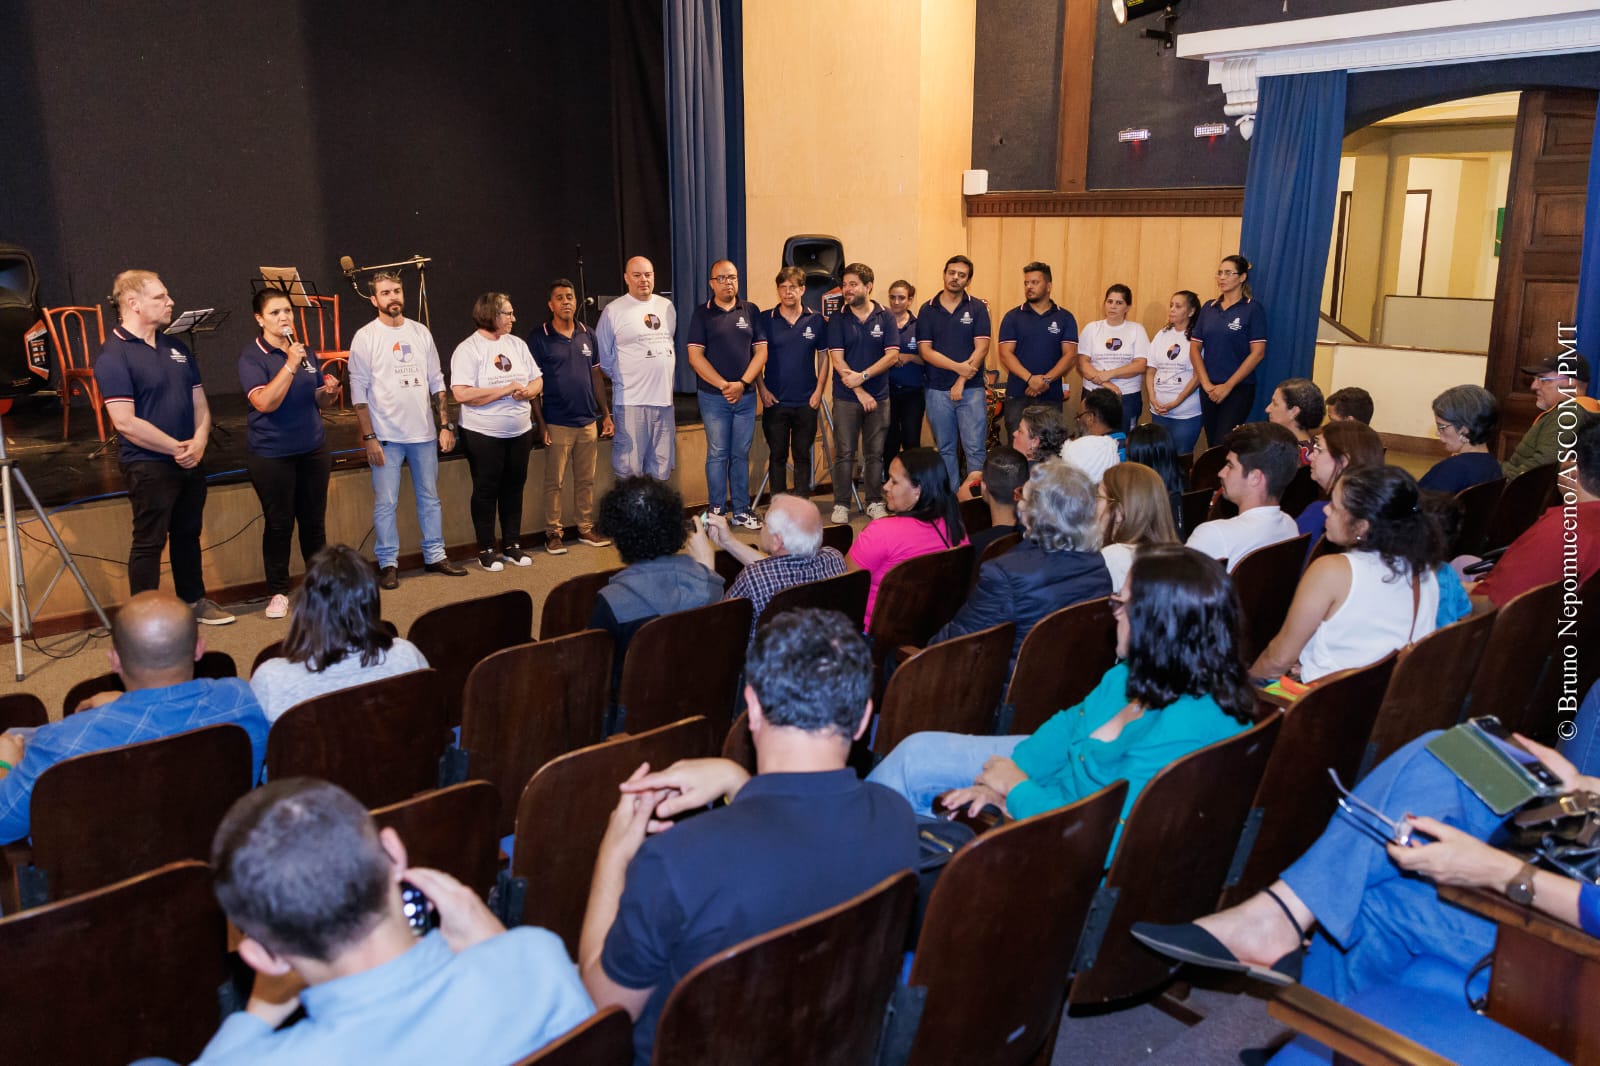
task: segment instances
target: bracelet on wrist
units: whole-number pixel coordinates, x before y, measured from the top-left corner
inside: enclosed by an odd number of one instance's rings
[[[364,442],[376,440],[378,436],[374,433],[369,433],[362,436],[361,439]]]
[[[0,760],[0,770],[4,770],[8,773],[14,769],[14,765],[4,760]]]

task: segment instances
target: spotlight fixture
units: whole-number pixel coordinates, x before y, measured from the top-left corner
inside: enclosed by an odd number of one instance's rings
[[[1145,29],[1140,36],[1161,42],[1163,49],[1171,50],[1175,43],[1174,27],[1177,17],[1176,9],[1182,0],[1111,0],[1112,14],[1119,25],[1124,25],[1131,20],[1158,14],[1162,16],[1162,29]]]

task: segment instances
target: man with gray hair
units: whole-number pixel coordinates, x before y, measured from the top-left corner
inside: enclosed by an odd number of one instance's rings
[[[759,550],[733,537],[726,518],[716,514],[707,515],[705,533],[696,533],[689,543],[690,554],[709,569],[714,569],[714,547],[724,549],[745,565],[724,598],[748,598],[753,606],[750,640],[754,641],[756,621],[775,594],[789,587],[840,575],[847,570],[843,555],[832,547],[822,547],[822,519],[819,509],[809,501],[791,494],[772,495],[766,522],[759,535]]]

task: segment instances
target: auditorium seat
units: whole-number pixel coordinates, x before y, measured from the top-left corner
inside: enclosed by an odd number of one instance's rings
[[[484,780],[473,780],[426,792],[370,812],[379,828],[394,828],[404,844],[408,865],[442,870],[471,888],[480,899],[486,898],[495,881],[499,860],[499,830],[500,798],[493,785]]]
[[[1408,648],[1401,649],[1381,702],[1358,778],[1411,740],[1428,730],[1452,728],[1460,719],[1473,679],[1472,664],[1480,663],[1495,622],[1495,611],[1481,612],[1433,632]]]
[[[873,644],[873,658],[876,671],[875,695],[880,696],[886,683],[885,662],[903,645],[924,646],[940,628],[953,618],[965,600],[972,563],[973,551],[969,544],[916,556],[894,566],[881,578],[868,635]]]
[[[445,604],[426,611],[411,624],[406,638],[416,646],[439,676],[447,726],[454,727],[461,723],[461,703],[466,679],[475,665],[493,652],[532,640],[532,599],[526,591],[514,589],[502,593]]]
[[[1231,574],[1240,602],[1241,620],[1239,639],[1241,655],[1246,663],[1253,662],[1282,628],[1292,602],[1310,543],[1309,534],[1301,535],[1251,551],[1238,561]]]
[[[1465,488],[1453,497],[1461,507],[1461,521],[1456,537],[1449,551],[1450,559],[1462,554],[1481,555],[1487,550],[1490,526],[1506,485],[1505,479],[1498,478]]]
[[[1561,597],[1561,583],[1557,581],[1528,590],[1499,607],[1481,658],[1476,663],[1464,716],[1497,715],[1507,728],[1547,743],[1554,744],[1555,708],[1535,705],[1544,669],[1551,668]],[[1471,670],[1472,663],[1462,663],[1461,668]]]
[[[1220,443],[1214,446],[1208,446],[1207,450],[1196,457],[1190,472],[1189,486],[1191,490],[1202,490],[1213,491],[1220,487],[1220,471],[1226,462],[1227,448]]]
[[[1485,542],[1486,552],[1509,546],[1514,540],[1529,528],[1552,502],[1556,491],[1557,464],[1552,463],[1526,470],[1508,481],[1495,507]]]
[[[724,734],[732,720],[739,697],[745,652],[752,616],[752,602],[742,597],[653,618],[640,627],[629,642],[617,694],[617,729],[638,733],[694,715],[704,715],[717,736]]]
[[[744,564],[729,552],[718,548],[714,553],[713,560],[713,569],[722,580],[725,589],[732,585],[744,568]]]
[[[1309,505],[1320,497],[1321,490],[1312,477],[1309,466],[1303,466],[1298,468],[1294,476],[1280,497],[1280,509],[1292,517],[1297,518]]]
[[[77,683],[70,688],[63,700],[62,709],[63,716],[75,713],[83,701],[105,692],[124,692],[125,687],[120,675],[114,672],[108,672]],[[223,679],[237,677],[236,665],[231,656],[221,651],[207,651],[195,662],[194,679]]]
[[[786,611],[801,609],[816,609],[837,611],[846,615],[858,629],[864,628],[865,611],[871,576],[868,571],[856,570],[816,581],[797,584],[779,591],[770,598],[757,621],[757,628]]]
[[[992,527],[992,516],[987,502],[980,497],[961,499],[959,506],[963,527],[968,537]]]
[[[897,666],[890,680],[871,735],[871,749],[880,759],[913,732],[940,731],[979,736],[988,730],[1003,691],[1015,629],[1014,623],[1008,622],[923,648]]]
[[[843,554],[848,554],[854,538],[854,529],[850,524],[825,524],[822,531],[822,546],[831,547]]]
[[[1215,488],[1199,488],[1183,492],[1181,498],[1181,514],[1184,530],[1191,532],[1200,524],[1206,521],[1215,492]]]
[[[1057,712],[1078,705],[1116,662],[1116,623],[1107,597],[1060,608],[1039,621],[1024,638],[1001,706],[997,714],[994,732],[1001,735],[1031,734]]]
[[[1023,535],[1019,530],[992,539],[984,548],[982,554],[974,559],[973,568],[970,579],[970,586],[975,587],[983,564],[1000,557],[1017,547],[1023,539]]]
[[[622,1007],[614,1005],[601,1010],[573,1029],[536,1052],[518,1061],[514,1066],[629,1066],[633,1059],[632,1036],[633,1026],[629,1015]]]
[[[548,639],[581,631],[588,626],[598,593],[622,567],[581,574],[564,580],[549,591],[542,605],[539,632],[539,639]]]
[[[0,694],[0,732],[16,728],[30,728],[45,725],[48,721],[48,714],[43,702],[35,694],[24,692]]]

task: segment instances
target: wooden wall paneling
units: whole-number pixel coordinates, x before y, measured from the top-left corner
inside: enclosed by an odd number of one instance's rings
[[[1059,191],[1086,192],[1097,0],[1065,0],[1065,17],[1063,21],[1056,186]]]

